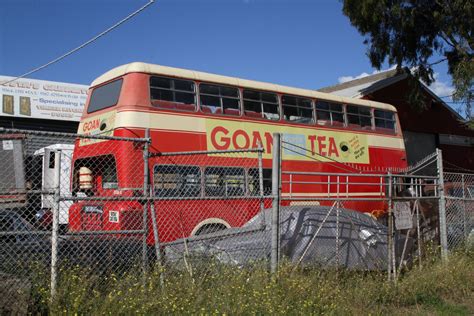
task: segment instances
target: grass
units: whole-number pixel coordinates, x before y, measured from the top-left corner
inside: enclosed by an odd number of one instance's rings
[[[380,315],[384,314],[407,315],[431,314],[440,315],[474,315],[474,254],[452,254],[447,265],[437,260],[425,262],[422,271],[417,267],[403,273],[397,283],[388,282],[385,273],[322,270],[315,268],[300,269],[293,273],[290,266],[282,266],[277,279],[271,276],[264,267],[257,266],[247,270],[215,264],[195,268],[192,277],[185,271],[166,271],[165,286],[160,285],[160,270],[154,270],[147,277],[145,286],[138,268],[132,272],[100,278],[83,269],[72,268],[62,271],[56,299],[50,304],[47,274],[37,273],[33,279],[29,303],[29,313],[74,314],[272,314],[278,315],[339,314],[363,314]]]

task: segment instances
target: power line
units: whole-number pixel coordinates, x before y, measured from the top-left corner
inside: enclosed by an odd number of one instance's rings
[[[155,0],[150,0],[146,4],[130,14],[115,24],[79,46],[71,50],[51,61],[45,64],[23,74],[15,78],[1,84],[5,85],[32,74],[49,66],[69,56],[92,43],[101,37],[105,35],[121,25],[129,20],[141,12],[154,3]]]
[[[457,93],[455,92],[451,93],[453,94],[443,96],[439,96],[439,98],[451,98]],[[469,90],[468,93],[473,93],[474,91],[474,90]]]
[[[340,166],[330,162],[326,162],[340,169],[350,172],[354,172],[354,170],[359,171],[357,172],[361,172],[363,171],[359,169],[351,166],[348,166],[344,163],[331,158],[326,156],[321,155],[306,148],[284,141],[281,142],[285,144],[295,147],[304,151],[309,152],[320,157],[324,159],[330,160],[338,164],[340,164],[343,166]],[[319,162],[323,160],[321,160],[316,158],[300,152],[295,150],[293,150],[287,147],[283,146],[283,148],[289,151],[299,154],[303,156]],[[353,170],[346,168],[346,166],[353,169]]]

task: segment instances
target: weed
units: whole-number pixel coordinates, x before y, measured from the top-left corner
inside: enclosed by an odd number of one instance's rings
[[[474,258],[472,253],[451,254],[449,262],[445,264],[437,260],[426,260],[421,270],[417,267],[405,272],[396,283],[387,281],[386,273],[343,270],[326,270],[315,267],[294,270],[290,264],[282,264],[277,279],[269,273],[266,264],[258,263],[251,267],[237,268],[211,262],[193,267],[193,277],[185,270],[156,268],[151,270],[143,282],[141,270],[138,265],[126,272],[96,275],[92,266],[88,269],[71,266],[61,268],[57,294],[54,301],[50,302],[49,291],[49,275],[43,267],[39,266],[32,269],[30,302],[29,312],[35,314],[147,314],[271,314],[279,315],[296,314],[417,314],[422,313],[446,315],[451,314],[474,314]],[[166,273],[162,285],[162,273]]]

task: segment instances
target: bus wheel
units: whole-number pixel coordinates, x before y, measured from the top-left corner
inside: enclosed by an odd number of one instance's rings
[[[219,223],[215,223],[211,224],[207,224],[202,226],[195,234],[196,235],[201,235],[208,234],[216,232],[227,229],[228,228],[224,225]]]

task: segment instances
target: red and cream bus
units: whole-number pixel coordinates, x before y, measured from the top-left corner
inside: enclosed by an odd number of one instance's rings
[[[282,171],[341,172],[340,166],[354,171],[370,169],[384,171],[406,168],[406,156],[403,139],[395,108],[391,105],[365,100],[346,98],[320,92],[193,71],[137,62],[124,65],[111,70],[98,78],[92,83],[79,128],[79,134],[144,137],[146,128],[151,132],[150,153],[159,152],[247,149],[263,144],[263,161],[264,185],[266,190],[270,189],[272,144],[272,133],[282,133],[284,141],[294,146],[295,150],[283,150]],[[205,157],[194,163],[189,157],[173,157],[172,162],[150,158],[149,170],[151,186],[157,196],[181,196],[204,197],[192,202],[192,208],[185,208],[190,202],[185,199],[169,201],[166,207],[155,202],[159,223],[167,227],[180,226],[175,232],[159,238],[166,241],[207,231],[210,224],[223,228],[242,225],[259,211],[258,203],[250,203],[254,188],[249,188],[248,180],[255,177],[256,169],[242,167],[244,158],[228,158],[219,160],[214,155]],[[142,188],[144,178],[142,149],[132,143],[123,142],[118,145],[106,140],[81,140],[76,143],[74,155],[73,192],[85,191],[94,196],[133,196],[134,188]],[[140,223],[143,205],[120,201],[103,203],[82,201],[74,204],[70,210],[70,230],[130,230]],[[282,188],[283,195],[317,196],[318,185],[292,185],[284,184]],[[347,197],[382,196],[381,187],[373,185],[352,189],[341,189]],[[226,182],[235,190],[223,193],[233,195],[233,203],[223,203],[215,192],[216,184]],[[383,209],[383,203],[357,203],[356,211],[368,212]],[[78,174],[81,168],[88,170],[92,183],[81,187]],[[235,207],[246,209],[245,216],[235,216]],[[235,176],[227,181],[225,176],[229,171]]]

